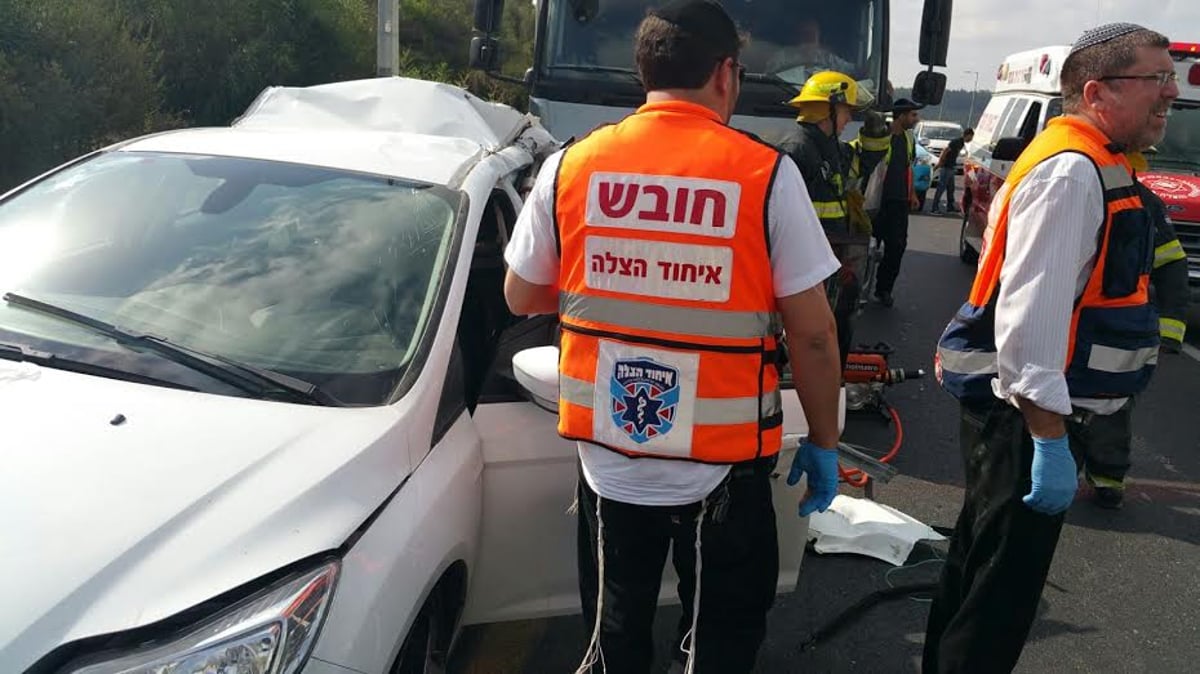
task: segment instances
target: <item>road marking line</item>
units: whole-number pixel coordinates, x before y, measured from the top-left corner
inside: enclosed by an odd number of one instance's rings
[[[1200,350],[1193,346],[1186,343],[1182,345],[1182,351],[1189,356],[1195,360],[1200,361]]]

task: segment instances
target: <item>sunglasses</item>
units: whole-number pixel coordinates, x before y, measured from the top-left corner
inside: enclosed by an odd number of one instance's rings
[[[1137,75],[1118,75],[1101,77],[1098,81],[1129,80],[1152,81],[1157,83],[1159,87],[1164,88],[1171,83],[1177,82],[1178,76],[1175,71],[1165,71],[1156,73]]]

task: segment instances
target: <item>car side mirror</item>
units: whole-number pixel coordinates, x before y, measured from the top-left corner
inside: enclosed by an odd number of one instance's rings
[[[944,95],[947,79],[945,74],[927,70],[917,74],[912,91],[912,97],[914,101],[929,106],[940,105]]]
[[[541,346],[521,350],[512,357],[513,374],[517,382],[537,406],[557,414],[559,379],[558,367],[559,351],[557,346]]]
[[[953,0],[925,0],[922,15],[919,39],[918,57],[920,64],[930,66],[945,66],[949,47]]]
[[[992,150],[992,159],[1000,161],[1016,161],[1029,143],[1026,139],[1019,137],[1005,137],[997,140]]]
[[[930,140],[927,138],[920,138],[917,142],[921,145],[927,148],[930,144]]]

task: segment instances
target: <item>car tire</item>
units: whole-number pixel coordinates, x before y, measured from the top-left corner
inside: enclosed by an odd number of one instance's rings
[[[959,256],[961,261],[965,264],[974,264],[978,262],[979,255],[977,251],[970,246],[966,239],[966,231],[968,224],[968,205],[964,201],[962,219],[962,223],[960,228],[959,247]]]
[[[917,194],[918,205],[917,212],[923,212],[925,209],[927,191],[918,191]]]
[[[437,587],[425,603],[405,638],[395,665],[392,670],[392,674],[444,674],[447,670],[447,654],[442,652],[443,630],[450,627],[442,624],[445,613],[442,609],[441,587]]]

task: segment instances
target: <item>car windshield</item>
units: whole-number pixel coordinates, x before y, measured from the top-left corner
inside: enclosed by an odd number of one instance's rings
[[[962,137],[962,130],[957,127],[935,126],[923,126],[919,137],[932,140],[953,140]]]
[[[1168,120],[1165,135],[1162,141],[1156,145],[1153,151],[1145,153],[1151,168],[1158,170],[1184,170],[1194,172],[1200,171],[1200,103],[1176,104]]]
[[[841,71],[863,82],[869,91],[876,91],[882,66],[883,41],[882,0],[848,0],[832,3],[816,0],[727,0],[723,4],[747,40],[740,58],[750,74],[770,74],[796,86],[806,81],[811,74],[825,70]],[[574,71],[597,76],[597,67],[635,72],[633,36],[640,21],[645,17],[647,4],[642,0],[551,0],[546,45],[540,60],[545,75],[558,76]],[[759,86],[770,87],[770,81],[763,77]],[[778,90],[772,90],[769,95],[778,98]]]
[[[407,369],[414,366],[419,343],[435,307],[461,204],[458,192],[364,174],[268,161],[195,155],[113,152],[76,164],[0,202],[0,293],[15,292],[142,334],[148,334],[205,353],[312,382],[345,404],[382,404],[390,398]],[[0,303],[0,341],[98,363],[215,393],[236,393],[176,364],[167,368],[156,355],[129,349],[82,327],[11,303]]]

